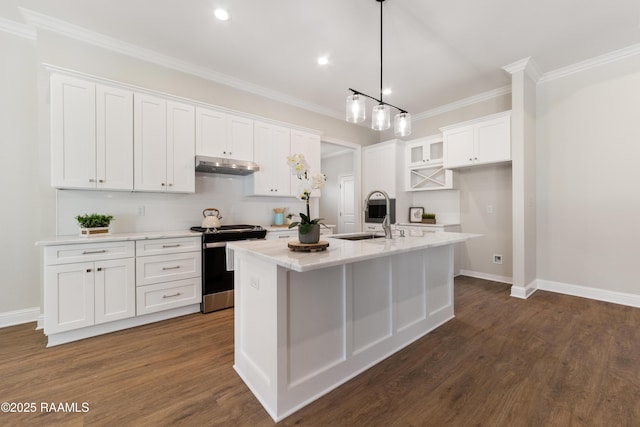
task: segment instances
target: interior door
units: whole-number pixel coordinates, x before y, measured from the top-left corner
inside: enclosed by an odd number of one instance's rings
[[[340,197],[339,216],[338,233],[351,233],[356,231],[356,215],[355,184],[354,175],[350,174],[351,175],[340,175],[339,179],[340,185]]]

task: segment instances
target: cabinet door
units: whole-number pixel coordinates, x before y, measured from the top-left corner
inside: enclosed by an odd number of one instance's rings
[[[319,135],[309,133],[296,130],[292,130],[291,133],[291,154],[303,154],[309,166],[309,170],[312,176],[321,173],[321,150],[320,146],[321,142]],[[296,176],[292,176],[292,190],[295,191],[294,189],[299,185],[299,181]],[[321,190],[317,189],[312,191],[311,196],[314,197],[319,197]]]
[[[476,143],[474,160],[478,163],[491,163],[511,160],[511,149],[510,120],[510,116],[503,116],[477,125],[475,138]]]
[[[134,98],[134,190],[159,191],[165,191],[167,184],[166,174],[167,168],[166,123],[166,101],[162,99],[135,93]]]
[[[45,334],[57,333],[93,325],[94,321],[94,263],[76,263],[63,265],[49,266],[45,267],[44,302],[45,324],[44,328]]]
[[[196,134],[195,132],[196,144],[196,154],[205,156],[220,157],[225,157],[227,146],[227,119],[226,114],[216,111],[198,107],[195,110]]]
[[[286,159],[290,152],[290,130],[287,128],[266,123],[260,122],[254,122],[255,147],[255,161],[261,169],[253,174],[254,184],[253,192],[257,195],[282,196],[289,196],[291,192],[290,183],[290,172],[287,164]]]
[[[103,323],[131,317],[135,316],[135,263],[133,258],[128,259],[124,259],[96,262],[95,265],[95,324]]]
[[[96,141],[95,84],[70,77],[54,74],[51,78],[51,116],[52,174],[51,178],[52,186],[59,188],[96,188]]]
[[[366,197],[372,190],[382,190],[386,192],[390,198],[395,198],[396,176],[396,146],[392,144],[382,146],[363,150],[362,165],[363,163],[363,186],[364,192],[363,197]],[[381,195],[376,195],[372,198],[381,198]]]
[[[254,161],[254,125],[253,120],[241,117],[227,115],[227,122],[228,129],[227,133],[228,137],[226,157],[239,160],[250,161]]]
[[[167,191],[172,192],[176,192],[191,193],[195,192],[195,131],[194,126],[195,116],[194,107],[185,104],[169,101],[167,104],[167,156]]]
[[[96,172],[97,188],[115,190],[133,190],[133,93],[127,90],[101,85],[96,85]]]
[[[474,161],[474,126],[469,126],[444,132],[444,168],[451,168],[471,165]]]

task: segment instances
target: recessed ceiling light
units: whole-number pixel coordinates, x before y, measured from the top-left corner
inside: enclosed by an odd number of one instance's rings
[[[383,90],[383,95],[388,95],[392,93],[392,90],[389,88]]]
[[[228,12],[224,9],[221,9],[219,8],[214,11],[214,15],[217,19],[222,21],[226,21],[230,19],[230,16]]]
[[[327,57],[320,57],[317,59],[317,63],[320,65],[327,65],[329,61]]]

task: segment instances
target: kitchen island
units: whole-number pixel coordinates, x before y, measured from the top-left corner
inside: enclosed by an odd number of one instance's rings
[[[233,256],[235,275],[235,361],[234,368],[274,420],[279,421],[453,318],[453,246],[477,235],[442,232],[419,237],[402,237],[349,241],[333,237],[322,238],[330,244],[326,251],[306,253],[289,251],[286,241],[248,241],[228,243],[229,254]]]

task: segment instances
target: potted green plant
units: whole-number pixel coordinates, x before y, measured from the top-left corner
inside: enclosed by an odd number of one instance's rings
[[[425,224],[435,224],[436,222],[436,215],[433,213],[423,213],[422,216],[422,220],[421,222]]]
[[[75,218],[80,228],[80,236],[86,237],[100,235],[106,235],[110,234],[110,224],[114,217],[110,215],[94,214],[77,215]]]

